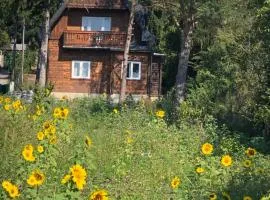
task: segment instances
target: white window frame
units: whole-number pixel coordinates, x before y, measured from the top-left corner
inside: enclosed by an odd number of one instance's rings
[[[81,30],[83,31],[100,31],[102,32],[111,31],[112,22],[111,17],[95,17],[87,16],[83,16],[82,19]],[[108,30],[92,30],[92,28],[90,25],[89,28],[91,30],[87,30],[88,28],[85,30],[85,28],[83,27],[86,27],[82,25],[85,25],[83,24],[85,20],[89,19],[89,21],[92,17],[93,21],[95,19],[99,19],[97,18],[104,19],[102,20],[108,19],[109,23]]]
[[[130,64],[131,77],[126,77],[127,80],[141,80],[141,67],[142,63],[137,61],[128,61],[128,64]],[[139,77],[133,77],[133,66],[134,64],[138,64],[139,66]],[[123,64],[122,62],[122,70],[123,68],[124,62]],[[127,71],[128,73],[128,70]]]
[[[90,79],[91,73],[91,62],[89,61],[85,61],[73,60],[72,63],[72,78],[75,79]],[[82,76],[83,68],[83,64],[86,63],[87,63],[89,67],[88,69],[88,73],[87,77]],[[75,68],[75,63],[80,63],[80,75],[78,76],[75,75],[74,66]]]

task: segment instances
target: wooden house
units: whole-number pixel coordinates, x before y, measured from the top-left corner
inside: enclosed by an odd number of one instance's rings
[[[54,83],[54,89],[53,94],[58,97],[66,95],[70,97],[76,97],[102,94],[106,93],[117,99],[120,93],[121,79],[121,72],[123,64],[123,57],[129,18],[129,9],[126,0],[70,0],[65,2],[51,19],[51,31],[49,39],[49,54],[48,59],[47,82]],[[162,66],[162,55],[153,52],[149,46],[149,42],[144,38],[142,29],[135,23],[134,27],[131,47],[129,57],[127,79],[127,95],[130,94],[135,98],[142,97],[157,97],[161,94]]]

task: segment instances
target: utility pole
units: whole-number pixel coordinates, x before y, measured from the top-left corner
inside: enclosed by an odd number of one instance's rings
[[[9,92],[14,92],[15,86],[15,80],[16,76],[15,75],[16,62],[17,46],[16,48],[17,40],[17,19],[16,17],[15,29],[13,38],[13,42],[12,63],[11,78],[9,89]]]
[[[23,84],[24,74],[24,61],[25,51],[24,47],[25,41],[25,18],[23,18],[23,24],[22,39],[22,56],[21,71],[21,85]]]

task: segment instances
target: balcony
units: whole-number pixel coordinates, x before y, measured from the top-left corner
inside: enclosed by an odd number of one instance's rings
[[[68,31],[64,32],[64,42],[63,44],[65,48],[113,48],[120,49],[124,48],[126,39],[126,33],[105,32],[74,31]]]
[[[127,9],[127,5],[126,0],[69,0],[68,5],[68,7],[77,8],[93,8],[110,9]]]

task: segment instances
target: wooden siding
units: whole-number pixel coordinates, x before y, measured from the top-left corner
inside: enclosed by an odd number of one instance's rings
[[[56,25],[53,27],[50,35],[50,39],[55,39],[59,40],[63,34],[64,30],[68,29],[67,28],[68,22],[68,17],[66,12],[65,12],[58,21]]]
[[[124,48],[126,37],[126,33],[103,32],[75,31],[65,31],[64,34],[64,41],[63,43],[64,47],[107,47],[120,48]]]
[[[151,53],[130,53],[129,57],[129,61],[136,61],[141,62],[141,79],[139,80],[127,80],[127,94],[147,94],[147,88],[148,80],[147,82],[148,77],[147,77],[149,66],[149,54]],[[113,66],[111,85],[111,92],[114,93],[118,93],[120,92],[121,82],[121,73],[123,57],[123,52],[118,52],[120,53],[113,53],[112,56],[112,68]]]
[[[61,43],[57,40],[49,40],[49,62],[47,78],[48,78],[48,82],[52,82],[54,85],[54,91],[57,92],[84,93],[104,93],[112,94],[119,93],[121,80],[121,72],[123,57],[123,52],[116,52],[96,50],[83,50],[65,49],[61,48]],[[147,76],[149,68],[149,53],[131,53],[129,59],[133,61],[138,61],[142,63],[141,68],[141,80],[127,80],[127,94],[147,94],[148,77]],[[72,61],[73,60],[91,61],[91,75],[90,79],[71,79]]]

